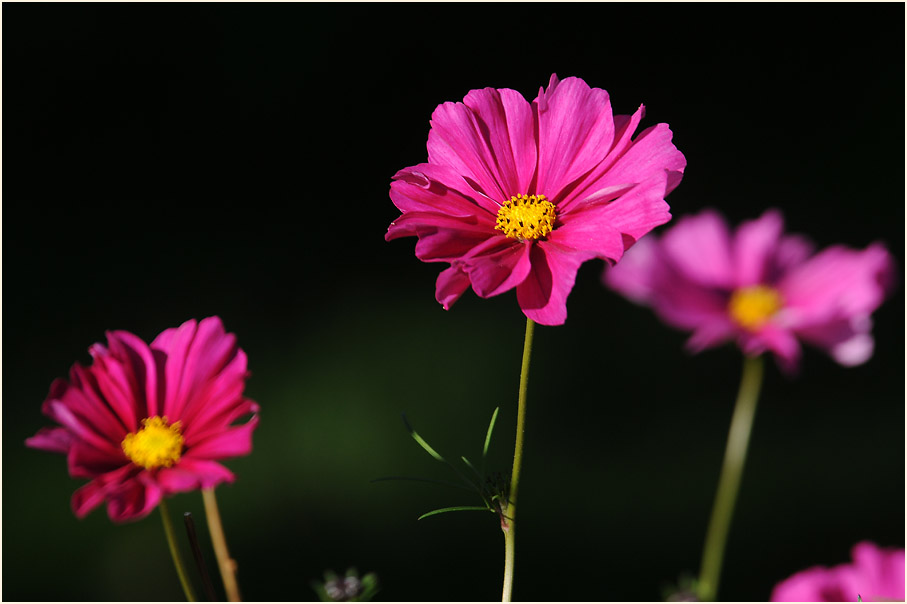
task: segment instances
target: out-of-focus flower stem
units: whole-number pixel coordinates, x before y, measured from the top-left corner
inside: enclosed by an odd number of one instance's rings
[[[179,579],[188,602],[195,602],[196,598],[188,578],[186,570],[179,552],[174,529],[167,504],[165,500],[161,499],[158,505],[160,511],[169,548]]]
[[[213,547],[218,563],[228,602],[240,602],[241,598],[235,574],[236,568],[236,562],[230,557],[216,499],[213,488],[205,488],[202,492],[205,510]]]
[[[523,442],[527,391],[532,343],[535,323],[527,317],[518,399],[518,409],[514,456],[510,487],[508,495],[508,502],[502,520],[502,527],[505,537],[505,564],[502,602],[510,602],[512,597],[514,569],[515,543],[515,514],[520,471],[522,463]]]
[[[711,517],[706,536],[697,589],[699,600],[705,602],[714,601],[717,593],[727,538],[739,489],[763,375],[763,357],[744,357],[743,373],[736,403],[731,422],[724,459]]]

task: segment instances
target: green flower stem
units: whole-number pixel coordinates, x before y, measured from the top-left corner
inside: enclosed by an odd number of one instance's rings
[[[511,477],[511,483],[508,495],[508,504],[501,522],[505,538],[505,564],[502,602],[510,602],[512,597],[514,569],[515,543],[515,514],[519,480],[522,461],[523,442],[527,392],[531,351],[535,323],[527,317],[518,399],[518,412],[513,467]]]
[[[213,488],[202,489],[205,510],[213,547],[218,563],[228,601],[233,602],[240,602],[241,598],[235,574],[237,564],[230,556],[228,551],[224,532]]]
[[[159,506],[163,522],[165,533],[172,558],[187,601],[191,602],[195,602],[196,598],[193,591],[177,545],[173,524],[169,512],[168,506],[165,500],[161,499]]]
[[[697,590],[700,602],[714,601],[717,594],[725,547],[736,500],[738,494],[763,375],[763,357],[745,357],[740,387],[731,422],[724,459],[711,517],[706,536]]]

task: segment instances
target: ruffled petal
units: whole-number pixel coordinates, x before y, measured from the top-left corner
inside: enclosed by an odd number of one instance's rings
[[[607,207],[601,207],[585,211],[578,215],[565,216],[562,225],[552,231],[547,240],[553,244],[583,253],[584,258],[596,258],[606,259],[616,262],[622,257],[624,250],[624,243],[620,233],[608,222],[606,214]]]
[[[666,173],[658,173],[649,179],[621,192],[617,197],[608,203],[593,202],[576,205],[572,211],[563,216],[564,221],[581,219],[608,226],[622,234],[628,235],[634,243],[656,227],[666,223],[671,219],[670,208],[664,200],[667,177]],[[619,254],[615,259],[620,259]]]
[[[549,242],[541,242],[532,246],[530,256],[532,268],[528,276],[517,288],[517,298],[520,306],[526,316],[537,323],[545,325],[562,325],[567,318],[566,300],[574,284],[577,271],[582,262],[588,259],[587,254],[561,248]]]
[[[577,178],[595,168],[608,153],[614,138],[614,124],[609,96],[605,90],[591,87],[579,78],[571,77],[559,82],[553,74],[548,89],[540,93],[536,101],[538,114],[539,142],[538,176],[536,190],[557,203],[561,201],[564,189]]]
[[[462,261],[475,293],[481,297],[486,298],[497,295],[515,287],[525,279],[531,269],[530,252],[533,242],[527,241],[520,243],[504,236],[495,236],[486,241],[483,245],[477,247]]]
[[[767,282],[772,265],[772,261],[783,230],[783,219],[781,213],[777,210],[767,210],[759,219],[743,222],[737,229],[733,243],[733,256],[736,287],[747,287]]]
[[[721,288],[731,291],[735,282],[734,268],[731,259],[731,236],[727,225],[720,215],[713,211],[707,210],[698,214],[681,218],[661,237],[661,246],[664,254],[686,277],[700,286]]]
[[[162,490],[147,471],[142,471],[134,479],[125,482],[109,495],[109,501],[107,506],[108,516],[115,522],[126,522],[140,519],[148,515],[160,502],[163,496]]]
[[[442,305],[445,310],[449,310],[452,304],[457,301],[470,285],[469,277],[463,269],[458,265],[453,265],[440,273],[436,282],[436,300]]]
[[[46,427],[40,429],[34,436],[27,438],[25,442],[26,446],[37,449],[57,453],[67,454],[74,440],[72,435],[67,429],[58,427]]]
[[[755,333],[743,332],[739,338],[739,345],[744,354],[750,356],[756,356],[768,351],[772,352],[780,369],[788,375],[794,375],[798,370],[802,351],[799,341],[791,332],[772,323],[768,323]]]
[[[873,312],[883,301],[891,286],[894,270],[894,263],[890,255],[882,244],[873,244],[863,251],[855,250],[842,246],[831,246],[786,274],[778,284],[778,288],[785,302],[785,310],[790,313],[792,327],[799,329],[844,318],[866,316]]]
[[[478,118],[486,144],[494,160],[494,165],[490,167],[496,180],[503,188],[504,200],[513,195],[527,192],[536,170],[537,160],[537,143],[535,137],[534,118],[531,106],[518,92],[510,89],[486,89],[470,91],[464,99],[464,104],[472,109]]]
[[[131,490],[130,483],[136,483],[142,470],[132,464],[128,464],[100,476],[75,491],[71,501],[73,511],[78,518],[84,517],[104,501],[114,497],[120,497]],[[112,513],[110,518],[115,519]]]
[[[176,466],[169,468],[161,468],[156,475],[156,480],[165,495],[194,490],[212,488],[221,483],[231,483],[235,481],[235,475],[224,466],[214,461],[184,457]]]
[[[449,167],[424,163],[400,170],[395,175],[391,184],[390,196],[395,206],[403,212],[436,212],[450,216],[463,218],[473,216],[489,215],[493,221],[500,203],[476,192],[463,177]]]
[[[528,103],[516,92],[487,89],[470,91],[463,103],[444,102],[433,112],[427,146],[430,163],[445,166],[464,176],[474,189],[500,202],[521,191],[517,188],[524,179],[528,184],[535,159],[532,115]]]
[[[226,428],[197,443],[187,450],[186,456],[196,459],[207,459],[211,460],[246,455],[252,451],[252,433],[258,423],[258,416],[253,416],[248,422],[242,425]]]

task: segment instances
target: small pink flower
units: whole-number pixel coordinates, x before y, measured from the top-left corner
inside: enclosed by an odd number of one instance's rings
[[[905,601],[905,549],[883,549],[870,542],[861,542],[853,547],[851,553],[853,562],[832,567],[815,566],[797,573],[775,585],[770,601],[811,602],[855,602],[861,599],[865,602],[878,601]]]
[[[759,219],[742,223],[734,233],[715,211],[707,210],[697,215],[683,217],[659,238],[652,235],[639,242],[620,264],[605,271],[604,283],[637,303],[651,306],[661,319],[673,326],[693,332],[686,345],[693,353],[734,339],[747,356],[772,351],[783,369],[793,372],[798,367],[801,341],[823,348],[840,364],[850,366],[866,362],[874,352],[870,314],[882,303],[893,278],[893,259],[882,244],[876,243],[861,251],[837,245],[813,255],[813,246],[801,236],[783,234],[783,218],[778,210],[768,210]]]
[[[428,162],[398,171],[391,185],[390,198],[403,214],[390,225],[385,239],[417,236],[416,255],[421,261],[450,263],[437,279],[436,297],[446,310],[470,287],[483,299],[515,288],[519,305],[527,317],[541,324],[558,325],[566,321],[566,301],[581,263],[597,257],[615,263],[636,240],[671,217],[664,198],[680,181],[686,160],[671,142],[672,134],[666,124],[656,124],[632,139],[645,110],[642,105],[632,116],[613,116],[608,93],[574,77],[561,81],[553,74],[548,85],[531,104],[514,90],[488,88],[470,91],[461,103],[445,102],[433,112],[427,146]]]
[[[241,425],[232,425],[239,418],[258,411],[258,404],[243,397],[248,362],[234,335],[226,333],[219,317],[209,317],[198,323],[194,320],[164,331],[149,345],[128,331],[107,332],[108,347],[97,342],[89,350],[94,362],[88,369],[76,363],[70,371],[70,380],[55,379],[41,411],[63,427],[44,428],[26,441],[26,446],[66,454],[71,477],[93,479],[73,493],[72,508],[80,519],[106,500],[109,518],[118,522],[137,519],[149,514],[164,496],[234,481],[234,474],[215,460],[248,454],[251,450],[251,435],[258,422],[257,414]]]

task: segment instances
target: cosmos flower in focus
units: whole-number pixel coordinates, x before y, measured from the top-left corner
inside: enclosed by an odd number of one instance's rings
[[[801,353],[801,341],[825,350],[840,364],[850,366],[866,362],[873,353],[871,313],[881,304],[892,282],[894,270],[892,257],[883,245],[877,242],[860,251],[837,244],[813,255],[813,246],[801,236],[784,234],[781,212],[771,209],[758,219],[742,223],[733,233],[718,213],[710,210],[682,218],[660,236],[650,235],[637,244],[616,267],[606,268],[603,279],[606,285],[638,303],[649,306],[669,325],[693,332],[686,345],[693,353],[734,340],[747,356],[772,351],[782,368],[789,372],[797,369]]]
[[[72,366],[69,379],[55,379],[41,411],[60,426],[42,429],[26,441],[28,447],[66,454],[71,477],[92,479],[73,494],[71,507],[80,519],[106,500],[109,518],[118,522],[138,519],[150,513],[163,497],[234,480],[234,475],[216,460],[248,454],[251,450],[251,435],[258,422],[257,414],[238,426],[233,422],[258,410],[258,405],[243,396],[248,362],[234,335],[226,333],[219,317],[210,317],[198,322],[191,320],[161,333],[150,345],[127,331],[108,331],[106,347],[98,342],[89,349],[94,361],[90,367]]]
[[[851,550],[852,562],[829,568],[817,566],[798,572],[775,586],[770,601],[823,602],[850,602],[904,601],[905,597],[905,549],[883,549],[870,542],[860,542]]]
[[[446,310],[470,287],[483,299],[515,288],[518,302],[527,317],[544,325],[560,325],[567,319],[566,302],[580,264],[596,257],[614,264],[635,241],[671,217],[664,197],[680,183],[686,160],[673,144],[668,124],[658,124],[633,137],[645,109],[641,106],[634,114],[613,116],[608,93],[577,78],[558,79],[555,74],[531,104],[514,90],[488,88],[469,91],[462,103],[446,102],[433,111],[427,145],[429,162],[400,170],[393,179],[389,196],[402,215],[390,225],[385,239],[417,236],[416,255],[421,261],[450,263],[437,279],[436,297]]]

